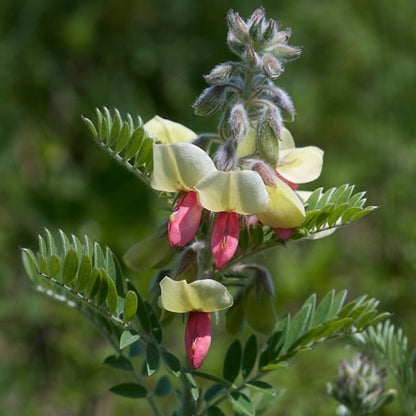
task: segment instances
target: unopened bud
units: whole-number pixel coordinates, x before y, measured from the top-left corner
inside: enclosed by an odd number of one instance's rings
[[[236,143],[240,143],[246,136],[249,128],[249,120],[248,115],[245,109],[243,104],[237,104],[231,108],[229,119],[229,123],[232,137],[236,142]]]
[[[249,19],[247,23],[247,24],[249,28],[249,33],[251,38],[255,43],[260,42],[263,38],[263,32],[265,24],[265,18],[264,9],[262,8],[257,8],[253,13]]]
[[[185,280],[190,283],[195,280],[198,273],[198,265],[197,252],[191,247],[189,247],[182,252],[177,261],[171,272],[172,279],[179,280]]]
[[[235,146],[232,140],[228,140],[222,145],[218,149],[214,157],[214,161],[218,169],[222,171],[229,171],[235,168],[237,160],[236,157],[236,151]]]
[[[253,47],[250,45],[246,45],[245,50],[246,54],[246,58],[248,62],[252,68],[257,68],[260,64],[260,58]]]
[[[220,136],[216,134],[208,133],[203,133],[205,134],[200,134],[196,139],[192,141],[192,145],[193,144],[199,147],[204,150],[208,149],[211,143],[216,142],[220,142],[221,140]]]
[[[267,54],[263,56],[263,69],[265,73],[268,77],[272,79],[276,79],[283,72],[283,68],[278,59],[274,57],[274,56],[270,54]]]
[[[218,65],[212,69],[212,70],[209,74],[204,76],[205,81],[210,84],[215,84],[222,83],[228,80],[232,75],[234,68],[234,64],[231,62],[227,62]]]
[[[293,47],[286,44],[280,43],[274,47],[272,52],[274,56],[282,62],[286,62],[291,61],[299,57],[302,51],[301,48],[297,47]]]
[[[240,57],[244,56],[245,50],[245,44],[239,41],[235,35],[234,36],[233,32],[229,31],[227,35],[227,44],[230,50],[235,54]]]
[[[272,332],[275,326],[277,319],[274,304],[274,298],[264,290],[260,289],[254,285],[250,285],[244,290],[243,301],[244,314],[248,323],[256,330],[264,334],[268,334]]]
[[[201,94],[194,103],[193,106],[195,110],[195,114],[205,116],[212,115],[222,107],[224,103],[223,100],[224,85],[216,85],[207,88],[203,90]]]
[[[239,41],[243,43],[247,41],[248,39],[248,29],[246,24],[243,20],[239,15],[239,14],[233,11],[234,10],[229,10],[228,14],[227,15],[227,20],[229,29],[235,36]]]
[[[264,183],[269,186],[276,187],[275,177],[276,177],[275,173],[274,172],[268,165],[261,161],[257,161],[252,165],[251,169],[259,173],[262,178]]]
[[[279,155],[279,141],[282,122],[279,109],[273,105],[269,105],[263,116],[259,118],[256,133],[256,147],[262,159],[274,168],[278,167],[277,166]]]
[[[275,20],[271,19],[270,20],[267,26],[264,30],[263,35],[263,41],[267,43],[275,37],[278,32],[278,24]]]

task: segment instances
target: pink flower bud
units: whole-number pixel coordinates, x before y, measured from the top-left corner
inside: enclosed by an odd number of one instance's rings
[[[220,212],[213,229],[211,240],[211,249],[215,263],[218,269],[222,269],[225,265],[233,256],[237,248],[239,239],[239,221],[238,214],[234,212]]]
[[[208,312],[191,311],[189,315],[185,331],[185,346],[187,355],[192,367],[196,369],[200,367],[208,352],[211,342],[212,325],[210,316]]]
[[[184,246],[193,239],[198,229],[203,209],[199,204],[197,198],[197,192],[191,191],[184,194],[177,204],[169,219],[168,228],[168,235],[171,246]]]
[[[273,228],[273,230],[282,241],[284,241],[288,240],[296,229],[296,227],[292,227],[294,228]]]

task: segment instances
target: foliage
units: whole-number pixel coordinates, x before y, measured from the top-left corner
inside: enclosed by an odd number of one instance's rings
[[[2,174],[0,233],[1,295],[1,407],[10,414],[37,415],[48,413],[92,414],[104,405],[109,413],[132,411],[132,403],[101,394],[108,386],[98,360],[92,360],[90,350],[98,357],[106,355],[108,348],[87,324],[73,318],[72,311],[34,296],[22,276],[16,246],[33,247],[34,238],[45,225],[55,230],[56,224],[79,235],[86,233],[110,246],[119,255],[149,231],[160,218],[146,189],[94,148],[86,136],[79,114],[89,114],[96,104],[109,103],[123,111],[140,112],[146,120],[158,109],[164,116],[194,125],[196,131],[205,131],[210,121],[190,115],[189,106],[202,85],[201,72],[224,58],[222,17],[231,5],[247,16],[256,5],[248,1],[226,4],[220,1],[201,2],[127,1],[121,9],[111,2],[15,2],[6,0],[0,6],[3,18],[1,52],[4,65],[0,71],[0,93],[4,103],[0,117],[2,144],[0,167]],[[322,295],[331,288],[349,287],[350,296],[367,292],[380,299],[384,310],[395,311],[395,320],[415,343],[412,328],[415,229],[409,226],[413,218],[415,201],[410,178],[415,176],[413,132],[414,82],[412,56],[416,39],[412,30],[414,7],[409,1],[351,3],[269,2],[262,2],[271,16],[276,16],[294,28],[294,40],[305,49],[300,62],[280,79],[284,88],[292,93],[299,115],[291,130],[305,144],[314,141],[326,149],[325,173],[321,183],[326,189],[347,180],[368,191],[369,199],[383,206],[376,214],[328,240],[291,246],[291,256],[284,250],[276,250],[266,258],[276,271],[278,309],[294,309],[312,290]],[[323,381],[331,378],[333,361],[345,353],[335,346],[308,356],[307,363],[301,358],[291,372],[280,372],[276,382],[288,385],[288,390],[302,392],[306,400],[292,400],[289,394],[282,398],[286,414],[307,414],[312,406],[321,415],[332,413],[321,397]],[[130,277],[142,289],[148,275],[130,273]],[[383,414],[398,414],[387,407]],[[86,380],[81,391],[78,379]],[[118,87],[109,89],[109,81]]]

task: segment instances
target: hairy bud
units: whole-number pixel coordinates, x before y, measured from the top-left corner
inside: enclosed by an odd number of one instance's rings
[[[261,161],[257,161],[252,165],[251,169],[259,173],[265,184],[274,187],[276,186],[275,178],[276,176],[274,170],[271,169],[268,165]]]
[[[263,57],[263,69],[265,73],[269,78],[274,79],[278,78],[281,74],[283,72],[283,68],[281,64],[277,58],[270,54],[265,54]]]
[[[224,86],[222,85],[214,85],[216,86],[209,87],[203,90],[203,91],[194,103],[193,106],[195,110],[195,114],[200,115],[206,116],[214,114],[217,111],[224,105],[224,96],[223,98]]]
[[[247,45],[245,49],[247,61],[252,68],[256,68],[259,67],[261,60],[259,56],[255,50],[251,45]]]
[[[275,168],[277,167],[279,152],[279,144],[280,132],[282,125],[282,121],[279,109],[275,105],[269,104],[267,109],[261,117],[259,117],[256,133],[256,147],[262,159]]]
[[[208,84],[216,84],[225,82],[232,76],[234,69],[235,63],[231,62],[227,62],[218,65],[212,69],[212,70],[209,74],[204,76],[204,78]]]
[[[292,101],[290,97],[287,92],[282,89],[277,87],[271,83],[270,84],[262,88],[262,92],[260,96],[265,98],[269,100],[283,110],[284,114],[285,121],[293,121],[296,112]]]
[[[232,140],[228,140],[222,145],[218,149],[214,157],[214,161],[218,169],[222,171],[229,171],[235,168],[237,162],[235,145]]]
[[[263,32],[265,24],[265,16],[263,8],[257,8],[253,13],[249,19],[247,23],[249,30],[249,34],[252,40],[257,43],[263,41]]]
[[[239,144],[246,136],[249,128],[249,120],[248,115],[245,109],[243,104],[239,103],[241,104],[237,104],[231,109],[229,119],[229,124],[232,137]]]
[[[248,29],[246,24],[236,11],[235,13],[233,10],[229,10],[228,14],[227,15],[227,21],[229,29],[233,34],[241,43],[245,43],[248,39],[249,38],[248,33]]]

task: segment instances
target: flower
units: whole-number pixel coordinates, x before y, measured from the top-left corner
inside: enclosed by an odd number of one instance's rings
[[[267,206],[269,198],[263,181],[257,172],[246,170],[232,171],[227,172],[217,171],[211,173],[202,179],[196,184],[195,188],[198,193],[200,203],[205,208],[213,212],[219,213],[215,222],[211,238],[211,248],[214,260],[218,269],[222,269],[225,265],[233,256],[237,250],[239,238],[239,219],[238,214],[245,215],[255,214],[263,211]]]
[[[154,168],[151,179],[151,186],[157,190],[170,192],[183,191],[184,193],[176,205],[168,223],[168,235],[171,246],[183,246],[190,242],[194,237],[197,231],[200,221],[202,212],[202,208],[198,201],[194,188],[195,184],[202,178],[211,172],[216,171],[214,163],[204,151],[198,147],[190,143],[178,142],[179,143],[153,145],[153,158]]]
[[[312,146],[297,148],[291,134],[287,128],[282,129],[278,166],[275,170],[276,176],[276,188],[268,187],[269,194],[271,201],[272,212],[268,212],[258,215],[259,220],[264,224],[269,225],[282,240],[288,240],[298,225],[302,224],[305,217],[305,213],[302,200],[297,195],[295,200],[293,191],[298,188],[298,184],[310,182],[318,178],[322,171],[323,155],[323,151],[317,147]]]
[[[185,331],[185,347],[188,358],[193,368],[199,368],[208,352],[211,342],[212,325],[209,313],[230,307],[233,303],[233,298],[225,287],[220,283],[212,279],[208,279],[198,280],[188,284],[185,280],[176,281],[166,276],[160,281],[161,296],[160,294],[159,303],[162,308],[168,311],[176,313],[189,313]]]

